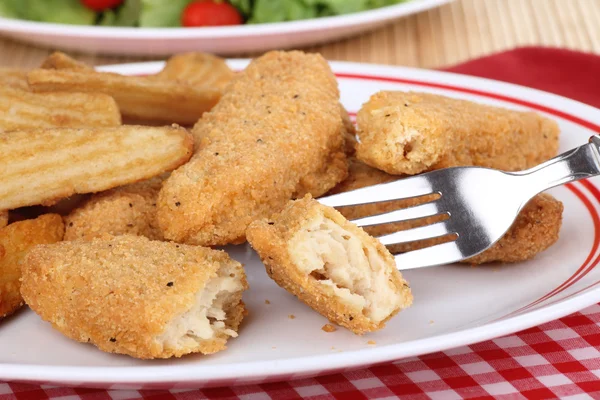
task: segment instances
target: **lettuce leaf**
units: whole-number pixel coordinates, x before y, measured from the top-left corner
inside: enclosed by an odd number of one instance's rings
[[[98,25],[105,26],[134,27],[138,25],[142,8],[141,0],[125,0],[123,4],[118,8],[114,10],[108,10],[102,13],[102,15],[99,20]]]
[[[181,27],[181,15],[186,6],[194,0],[141,0],[141,9],[139,25],[142,27]]]
[[[0,15],[7,16],[13,18],[18,18],[41,22],[84,25],[91,25],[95,23],[97,14],[93,11],[83,6],[79,0],[2,0],[0,3]]]

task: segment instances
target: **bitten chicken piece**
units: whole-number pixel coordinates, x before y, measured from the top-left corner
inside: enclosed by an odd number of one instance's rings
[[[532,112],[522,112],[426,93],[384,91],[373,95],[357,114],[359,142],[356,147],[356,157],[364,163],[392,174],[413,174],[436,169],[458,166],[478,166],[511,171],[515,171],[530,168],[556,155],[558,148],[559,127],[554,121]]]
[[[302,301],[335,323],[345,327],[358,335],[383,328],[386,321],[412,303],[412,295],[408,284],[397,269],[394,258],[382,244],[348,221],[334,209],[322,205],[308,195],[303,199],[290,202],[282,212],[266,219],[253,222],[248,229],[247,236],[250,243],[262,259],[269,275],[277,284],[296,296]]]
[[[106,352],[119,353],[142,359],[178,357],[191,353],[211,354],[225,349],[229,337],[237,337],[237,331],[245,311],[241,293],[248,287],[242,266],[222,251],[150,240],[144,237],[126,235],[115,237],[106,235],[90,241],[74,241],[36,247],[29,254],[23,266],[22,294],[30,308],[69,338],[85,343],[89,342]]]

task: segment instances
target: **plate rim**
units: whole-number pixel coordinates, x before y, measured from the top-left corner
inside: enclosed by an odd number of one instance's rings
[[[288,358],[280,360],[251,361],[214,365],[190,364],[182,365],[107,366],[99,367],[43,365],[0,363],[0,380],[36,382],[68,382],[87,386],[96,385],[128,384],[132,385],[157,384],[190,384],[220,380],[234,380],[233,384],[241,384],[259,377],[277,378],[291,375],[313,374],[317,370],[322,372],[363,367],[476,343],[523,330],[567,315],[599,302],[600,298],[600,287],[586,289],[580,293],[517,315],[478,326],[407,342],[338,353]],[[398,76],[423,73],[438,76],[433,81],[445,81],[444,77],[459,77],[461,81],[458,85],[472,88],[471,81],[477,88],[489,83],[505,88],[501,93],[510,93],[515,90],[533,93],[572,104],[585,115],[590,113],[600,115],[599,109],[565,97],[539,90],[500,81],[461,74],[395,66],[345,62],[331,62],[333,71],[360,69],[382,76]],[[143,62],[102,66],[104,70],[116,69],[125,70],[133,68],[159,68],[164,62]],[[233,63],[247,63],[248,59],[228,59]],[[594,125],[592,129],[600,130],[600,126]]]
[[[188,28],[177,27],[171,28],[151,28],[113,27],[48,23],[0,17],[0,32],[10,32],[48,34],[57,34],[63,36],[72,36],[106,38],[147,39],[154,40],[194,38],[202,39],[232,38],[241,36],[250,37],[272,34],[287,34],[326,29],[330,30],[344,27],[369,24],[389,20],[440,6],[455,0],[411,0],[406,2],[370,10],[335,16],[284,22],[242,25],[238,26]]]

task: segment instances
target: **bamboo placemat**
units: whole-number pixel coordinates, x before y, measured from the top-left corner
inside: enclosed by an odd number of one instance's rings
[[[524,45],[556,46],[596,53],[600,53],[600,0],[458,0],[439,8],[398,20],[385,27],[360,36],[323,45],[311,47],[305,50],[321,52],[329,60],[343,60],[433,68],[455,64],[476,57]],[[0,39],[0,66],[35,67],[49,54],[51,50],[23,44],[7,39]],[[96,65],[149,60],[143,57],[120,57],[78,54],[73,55],[80,60]],[[238,56],[251,56],[254,54],[241,54]]]

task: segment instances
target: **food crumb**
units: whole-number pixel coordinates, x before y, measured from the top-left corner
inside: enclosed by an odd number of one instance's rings
[[[296,318],[295,315],[291,314],[287,316],[289,317],[287,318],[291,319],[295,319]]]
[[[376,342],[374,340],[370,340],[366,343],[369,345],[376,345]]]
[[[271,304],[269,300],[267,298],[265,301],[265,304],[269,305],[270,304]]]
[[[434,324],[434,322],[435,321],[431,320],[429,322],[430,325]]]
[[[330,324],[325,324],[321,329],[326,332],[331,333],[329,332],[334,332],[338,329],[336,327]]]
[[[276,349],[276,346],[272,346],[272,349]]]

